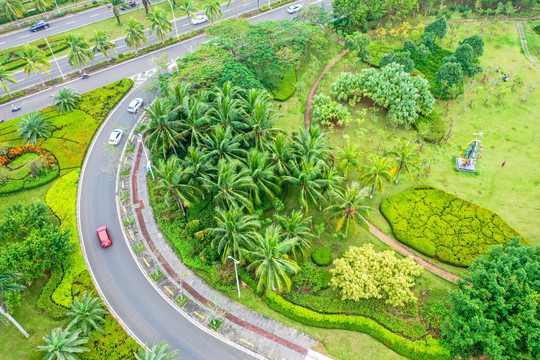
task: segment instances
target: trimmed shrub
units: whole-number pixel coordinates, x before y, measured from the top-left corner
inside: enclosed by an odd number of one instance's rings
[[[296,89],[295,85],[297,80],[296,73],[295,69],[291,67],[285,70],[280,80],[277,84],[277,89],[273,90],[272,93],[274,96],[275,100],[284,101],[291,97],[294,93]]]
[[[49,280],[43,289],[42,293],[37,303],[38,307],[42,310],[48,315],[53,318],[61,318],[65,316],[67,312],[68,308],[60,305],[53,301],[52,296],[54,292],[62,280],[64,273],[62,269],[56,268],[51,271],[51,275]]]
[[[473,259],[481,255],[493,246],[509,242],[514,237],[521,237],[518,233],[493,212],[435,188],[423,187],[409,190],[385,199],[381,204],[381,212],[389,222],[397,239],[426,255],[438,258],[444,262],[459,266],[468,266]],[[521,241],[528,244],[526,240]]]
[[[322,248],[314,251],[311,255],[313,262],[319,266],[325,266],[329,265],[332,261],[333,260],[332,255],[329,250],[325,249],[326,248]]]

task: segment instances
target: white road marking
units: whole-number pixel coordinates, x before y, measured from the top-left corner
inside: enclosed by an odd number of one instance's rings
[[[122,46],[117,46],[116,49],[120,49],[121,48],[126,47],[126,45],[120,45]]]
[[[90,17],[94,17],[100,15],[98,14],[93,14],[95,15],[91,15]]]
[[[70,21],[72,22],[68,22],[67,24],[71,24],[77,22],[75,21]]]
[[[25,38],[31,35],[25,35],[20,37],[21,38]]]
[[[241,6],[247,6],[251,4],[248,3],[246,3]]]
[[[0,45],[4,44],[6,42],[0,42]]]

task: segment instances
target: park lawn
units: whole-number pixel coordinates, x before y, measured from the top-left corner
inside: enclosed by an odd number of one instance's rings
[[[532,28],[536,25],[540,25],[540,20],[529,20],[524,23],[524,28],[527,41],[529,50],[532,56],[539,60],[540,60],[540,34],[536,33]]]
[[[0,322],[0,350],[3,360],[24,360],[36,353],[36,346],[43,344],[43,337],[51,332],[52,329],[65,326],[69,322],[67,319],[57,320],[51,318],[37,309],[36,304],[41,294],[42,290],[49,278],[43,277],[34,282],[34,284],[22,293],[22,305],[14,310],[12,315],[25,329],[31,335],[27,340],[12,323],[7,326]]]
[[[27,176],[31,172],[30,165],[32,162],[40,157],[39,155],[31,153],[27,153],[17,158],[9,164],[9,168],[7,167],[0,167],[0,177],[4,175],[12,179],[21,179]]]

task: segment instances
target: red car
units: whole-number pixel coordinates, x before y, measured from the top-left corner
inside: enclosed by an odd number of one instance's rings
[[[108,230],[106,226],[102,226],[97,229],[97,232],[98,238],[102,247],[104,248],[109,246],[112,245],[112,241],[109,234]]]

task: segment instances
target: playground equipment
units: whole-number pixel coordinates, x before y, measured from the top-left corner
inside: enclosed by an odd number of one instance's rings
[[[482,150],[482,142],[478,139],[484,136],[482,131],[478,133],[474,133],[476,136],[476,138],[468,143],[461,151],[456,158],[456,165],[457,169],[461,171],[476,172],[475,165],[477,160],[481,158]]]

